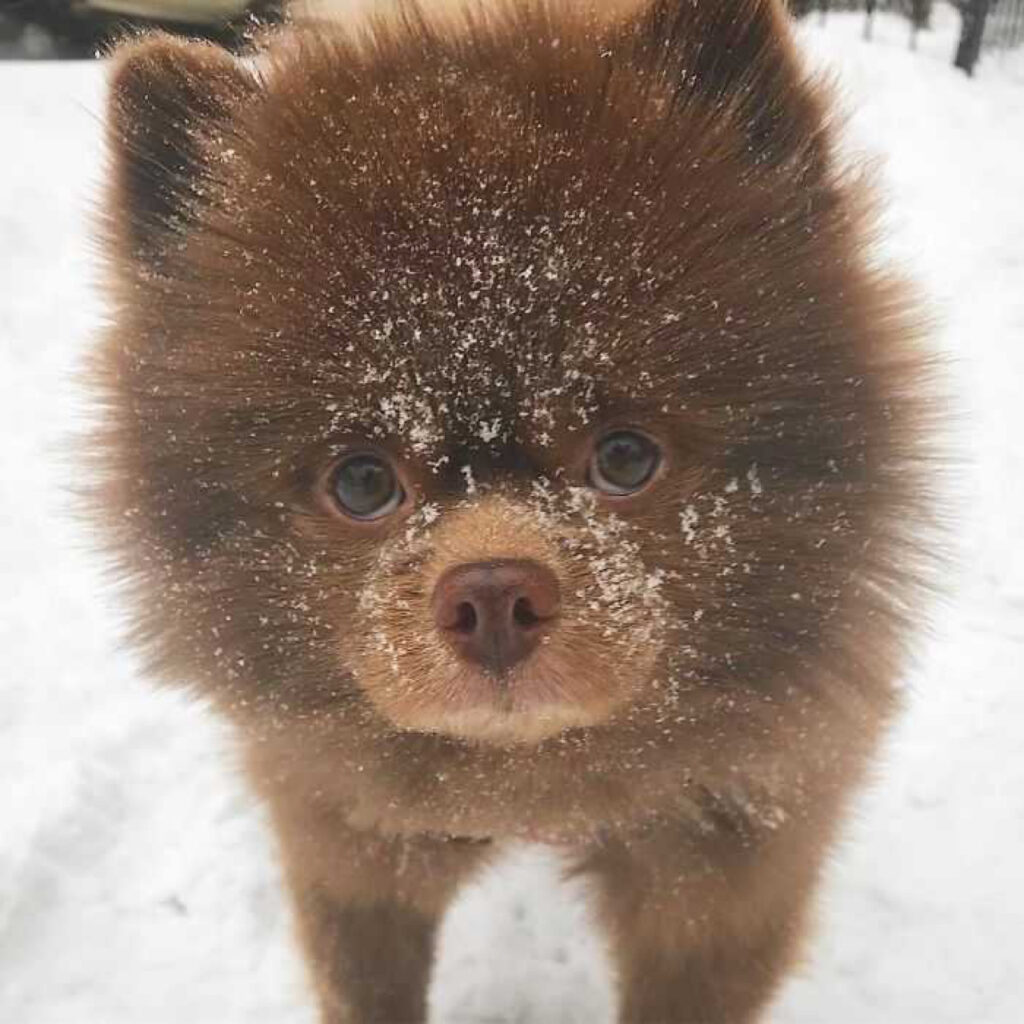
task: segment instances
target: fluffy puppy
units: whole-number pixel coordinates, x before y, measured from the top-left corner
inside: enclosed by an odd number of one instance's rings
[[[455,890],[502,839],[559,843],[574,872],[587,876],[614,947],[624,1022],[743,1022],[757,1018],[797,951],[815,881],[845,803],[893,709],[909,621],[918,618],[929,556],[922,532],[931,499],[929,362],[902,287],[877,269],[868,252],[863,188],[836,167],[824,91],[804,76],[780,8],[769,0],[648,0],[604,6],[539,0],[482,0],[436,11],[407,5],[341,25],[293,26],[268,33],[245,63],[212,46],[155,35],[126,43],[112,59],[106,240],[113,325],[97,353],[99,517],[130,583],[137,637],[157,677],[196,688],[234,722],[252,779],[272,811],[325,1022],[421,1021],[437,923]]]

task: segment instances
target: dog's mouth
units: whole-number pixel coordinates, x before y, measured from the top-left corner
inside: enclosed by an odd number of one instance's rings
[[[510,672],[497,679],[487,673],[467,671],[461,674],[458,683],[458,693],[447,700],[436,702],[411,716],[405,726],[416,731],[439,733],[461,738],[501,745],[535,744],[551,738],[568,729],[594,725],[605,719],[605,711],[583,703],[543,672],[526,671]]]
[[[456,711],[485,707],[507,715],[541,713],[547,708],[570,707],[581,703],[573,688],[574,680],[561,678],[541,656],[535,656],[513,668],[496,673],[484,668],[464,667],[453,682],[453,689],[458,692],[446,703]]]

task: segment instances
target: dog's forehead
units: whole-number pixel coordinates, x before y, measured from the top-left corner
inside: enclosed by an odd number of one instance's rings
[[[378,239],[386,261],[366,275],[368,286],[345,291],[335,310],[336,328],[327,332],[328,344],[344,353],[350,397],[361,396],[357,412],[377,435],[397,437],[420,455],[435,459],[443,448],[500,450],[511,445],[547,446],[560,434],[588,429],[611,407],[645,388],[646,376],[630,355],[650,327],[635,260],[622,259],[615,244],[598,249],[588,244],[579,220],[567,224],[545,214],[503,219],[482,206],[466,219],[450,214],[443,234],[412,221]]]
[[[559,438],[599,428],[602,418],[632,401],[670,392],[664,371],[665,325],[683,298],[677,259],[653,243],[632,192],[613,203],[562,177],[558,190],[509,179],[510,169],[443,182],[432,176],[379,196],[380,181],[359,204],[347,193],[349,165],[302,175],[290,169],[280,203],[274,190],[261,187],[244,195],[238,218],[247,234],[246,252],[271,254],[269,259],[233,260],[236,288],[219,296],[225,321],[234,325],[237,296],[241,295],[259,389],[275,407],[292,404],[297,383],[315,420],[317,405],[330,411],[329,436],[364,436],[400,447],[424,463],[436,463],[453,452],[483,451],[496,458],[523,447],[557,453]]]
[[[336,405],[336,428],[396,441],[428,464],[453,451],[499,455],[513,447],[550,447],[562,436],[590,429],[609,408],[622,403],[623,368],[599,343],[598,327],[588,321],[576,324],[513,315],[493,318],[483,315],[449,323],[436,306],[425,316],[413,309],[388,316],[344,347],[350,348],[349,372]],[[629,380],[635,385],[635,369]]]

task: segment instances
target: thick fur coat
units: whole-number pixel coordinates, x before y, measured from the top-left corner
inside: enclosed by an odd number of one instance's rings
[[[815,881],[848,797],[892,713],[909,630],[927,589],[933,464],[931,364],[906,290],[871,259],[866,187],[836,163],[827,92],[804,75],[781,10],[770,0],[669,0],[600,4],[494,0],[432,10],[403,5],[353,23],[296,25],[268,32],[245,62],[211,46],[154,35],[125,43],[113,57],[105,240],[113,321],[93,364],[104,424],[97,434],[97,513],[129,585],[137,638],[158,678],[194,687],[234,722],[252,780],[272,811],[325,1022],[422,1021],[435,931],[452,895],[504,839],[558,843],[571,872],[586,876],[615,953],[624,1022],[752,1022],[799,951]],[[462,578],[468,565],[492,600],[514,600],[515,659],[482,661],[475,645],[490,609]],[[392,503],[370,516],[351,513],[358,473],[391,486]],[[649,471],[636,487],[608,486],[606,470],[640,451]],[[509,565],[521,574],[505,593],[493,582]]]

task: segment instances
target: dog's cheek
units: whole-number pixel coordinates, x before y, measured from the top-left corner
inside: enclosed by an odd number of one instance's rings
[[[435,639],[429,609],[429,594],[423,578],[423,564],[430,551],[429,532],[417,535],[411,530],[384,543],[360,579],[339,601],[339,615],[344,615],[344,626],[339,635],[338,654],[351,669],[356,686],[385,718],[397,724],[405,724],[418,703],[422,701],[429,670],[436,669],[445,652]]]

